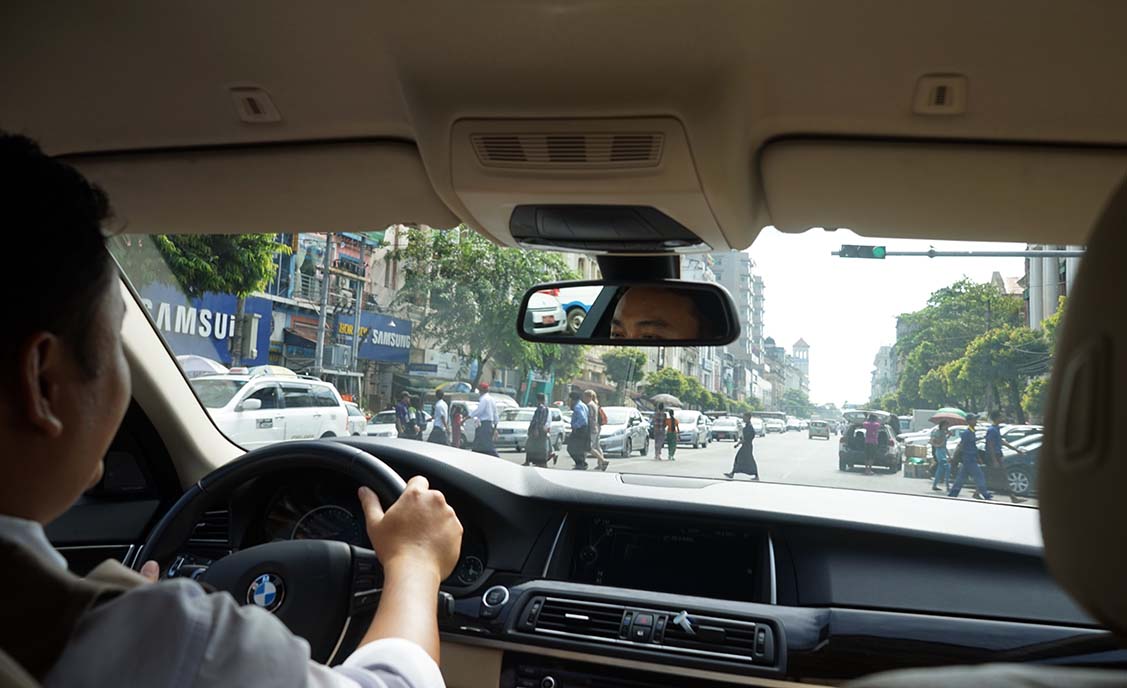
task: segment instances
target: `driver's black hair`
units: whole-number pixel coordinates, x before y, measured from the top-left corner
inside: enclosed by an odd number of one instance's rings
[[[33,333],[45,331],[56,334],[73,353],[85,376],[96,376],[101,355],[93,348],[95,339],[90,332],[97,304],[115,272],[107,247],[103,225],[112,213],[104,190],[84,178],[76,169],[45,154],[34,140],[0,130],[0,215],[8,250],[9,285],[18,291],[9,301],[4,336],[0,338],[0,354],[6,362],[17,361],[21,347]],[[10,364],[3,377],[4,384],[12,381],[16,371]]]

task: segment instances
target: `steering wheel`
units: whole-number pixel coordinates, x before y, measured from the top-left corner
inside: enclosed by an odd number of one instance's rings
[[[308,641],[313,659],[326,664],[350,653],[359,636],[345,640],[353,617],[369,616],[377,607],[382,578],[374,551],[329,540],[295,540],[266,543],[238,551],[195,570],[195,579],[231,594],[239,604],[254,604],[274,614],[295,633]],[[187,490],[152,530],[136,561],[155,559],[167,573],[178,551],[184,546],[204,512],[218,504],[225,504],[235,490],[250,480],[278,471],[308,468],[324,469],[340,473],[373,490],[386,510],[404,491],[405,481],[382,461],[355,447],[331,441],[296,441],[276,444],[257,449],[213,471]]]

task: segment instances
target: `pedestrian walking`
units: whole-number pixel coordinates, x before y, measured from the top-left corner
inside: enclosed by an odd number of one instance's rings
[[[452,447],[461,448],[462,444],[462,428],[465,418],[465,406],[460,403],[456,403],[452,406],[450,424]]]
[[[675,454],[679,438],[679,423],[675,416],[673,409],[668,409],[665,424],[666,439],[669,461],[675,461]]]
[[[414,431],[414,435],[411,439],[422,440],[426,427],[426,418],[422,406],[422,399],[418,396],[412,397],[412,406],[411,411],[412,419],[412,424]]]
[[[1026,500],[1013,494],[1007,478],[1003,456],[1001,451],[1003,446],[1022,454],[1026,453],[1023,449],[1016,447],[1004,439],[1001,434],[1001,424],[1005,421],[1001,410],[995,410],[990,413],[991,426],[986,430],[985,445],[987,471],[996,474],[1000,474],[1000,479],[996,480],[1000,492],[1005,492],[1010,498],[1011,502],[1017,504],[1026,502]]]
[[[606,416],[598,402],[597,394],[592,390],[586,390],[583,394],[584,403],[588,406],[588,425],[590,437],[590,445],[589,450],[591,454],[597,461],[597,470],[605,471],[610,464],[605,458],[600,445],[600,438],[601,428],[605,422]]]
[[[444,399],[444,391],[439,389],[436,393],[436,399],[434,409],[434,423],[433,428],[428,438],[429,442],[445,445],[449,443],[449,437],[448,433],[449,425],[449,412],[447,403]]]
[[[969,473],[978,488],[974,496],[977,499],[993,500],[993,496],[987,487],[984,474],[977,460],[977,453],[975,428],[977,421],[977,415],[971,414],[967,416],[968,427],[960,432],[960,442],[956,452],[956,458],[959,462],[959,467],[953,485],[948,493],[948,497],[958,497]]]
[[[471,414],[478,424],[475,433],[473,445],[473,451],[499,457],[499,453],[495,447],[496,426],[499,419],[495,400],[488,392],[490,386],[486,383],[480,383],[480,394],[477,407]]]
[[[400,400],[395,407],[395,423],[398,438],[410,438],[411,415],[410,408],[410,394],[406,391],[401,394]]]
[[[659,402],[656,407],[655,411],[651,420],[652,431],[654,440],[654,459],[659,461],[662,460],[661,452],[665,442],[665,428],[666,414],[664,404]]]
[[[589,450],[590,442],[590,436],[588,424],[588,408],[581,398],[581,394],[577,391],[572,391],[569,396],[569,401],[572,409],[571,424],[571,431],[567,444],[568,452],[574,463],[574,470],[587,470],[586,456]]]
[[[865,475],[873,475],[872,466],[878,455],[879,449],[879,432],[881,428],[878,418],[875,414],[869,414],[868,418],[862,425],[865,431],[865,456],[866,464]]]
[[[544,393],[536,393],[537,405],[529,424],[527,433],[528,437],[526,449],[526,459],[525,466],[530,464],[540,467],[546,467],[550,451],[550,417],[548,409],[545,403],[546,398]]]
[[[933,429],[929,437],[929,442],[936,465],[932,488],[933,492],[949,489],[950,485],[950,465],[947,447],[947,442],[951,433],[948,427],[948,421],[942,419],[937,426]],[[938,487],[942,481],[944,487]]]
[[[751,422],[752,414],[747,412],[744,416],[744,424],[741,437],[736,446],[737,450],[732,470],[724,475],[732,480],[736,474],[741,473],[751,476],[751,480],[759,480],[758,467],[753,452],[753,441],[757,435]]]

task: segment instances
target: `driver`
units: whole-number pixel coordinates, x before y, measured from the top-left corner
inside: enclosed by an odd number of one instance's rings
[[[31,139],[0,133],[0,202],[10,247],[19,257],[8,262],[21,293],[11,301],[0,343],[3,365],[0,386],[0,539],[4,581],[78,580],[65,571],[66,562],[46,539],[43,527],[64,512],[103,475],[102,461],[130,402],[130,373],[120,337],[125,303],[100,225],[110,215],[106,195],[69,166],[48,158]],[[73,610],[73,628],[62,627],[59,615],[47,611],[39,618],[7,619],[0,633],[0,649],[45,686],[164,685],[191,686],[335,686],[394,687],[442,686],[435,605],[440,581],[452,572],[459,554],[462,526],[441,493],[430,489],[424,477],[414,477],[403,494],[385,513],[371,490],[359,489],[368,533],[386,574],[380,606],[358,649],[334,670],[309,660],[309,646],[272,615],[257,607],[239,607],[228,594],[206,594],[196,582],[180,579],[134,587],[108,601]],[[7,600],[29,593],[10,584],[0,589],[0,607],[11,609]],[[148,561],[141,571],[151,580],[157,579],[157,563]],[[43,599],[43,610],[61,610],[60,599]]]
[[[617,302],[611,321],[610,339],[645,339],[675,341],[693,341],[714,336],[712,319],[723,319],[722,314],[718,316],[712,313],[716,309],[713,301],[706,292],[662,286],[628,286]]]

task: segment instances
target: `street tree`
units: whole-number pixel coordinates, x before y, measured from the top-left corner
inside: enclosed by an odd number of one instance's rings
[[[454,230],[434,230],[423,227],[410,227],[406,233],[406,245],[392,252],[390,258],[398,260],[406,279],[392,303],[392,309],[410,313],[419,334],[432,339],[447,351],[457,352],[477,364],[472,384],[477,387],[487,363],[497,361],[519,369],[540,368],[546,355],[538,348],[548,345],[532,344],[519,339],[515,329],[516,306],[525,290],[537,283],[576,278],[561,257],[553,253],[501,247],[461,225]],[[563,354],[549,354],[548,358],[563,360]]]
[[[801,390],[792,388],[785,390],[781,398],[781,410],[785,413],[789,415],[801,418],[806,418],[810,416],[813,411],[814,407],[807,394]]]
[[[602,354],[602,360],[606,367],[606,372],[611,381],[615,384],[618,391],[618,395],[622,397],[627,389],[642,379],[647,358],[645,352],[636,348],[614,348]]]
[[[965,369],[962,374],[969,378],[983,381],[990,393],[992,402],[999,407],[1006,406],[1017,415],[1019,422],[1025,423],[1025,414],[1020,400],[1029,376],[1026,370],[1047,356],[1047,346],[1043,336],[1027,327],[1007,326],[990,329],[968,344],[965,356]]]
[[[647,397],[651,398],[659,394],[669,394],[677,397],[687,404],[683,396],[687,378],[674,368],[662,368],[645,376],[645,392]]]

